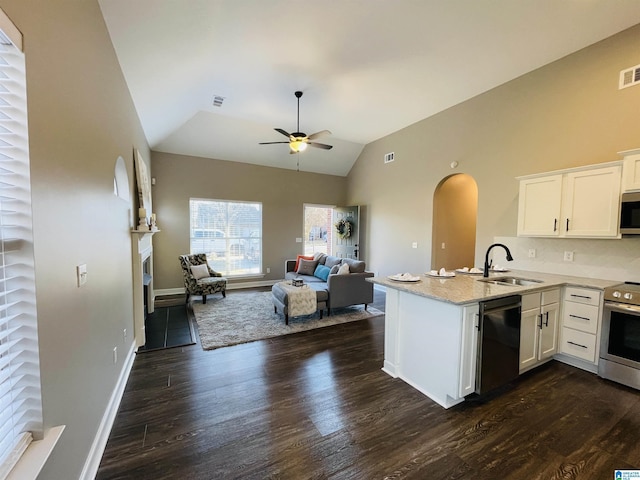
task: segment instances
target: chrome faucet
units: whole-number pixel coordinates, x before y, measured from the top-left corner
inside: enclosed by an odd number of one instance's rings
[[[489,277],[489,269],[492,263],[489,262],[489,254],[493,247],[499,246],[505,249],[506,253],[506,257],[507,261],[512,261],[513,258],[507,246],[499,243],[495,243],[488,247],[485,257],[483,277]]]

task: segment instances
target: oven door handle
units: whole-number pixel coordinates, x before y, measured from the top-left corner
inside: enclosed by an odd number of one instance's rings
[[[609,302],[604,303],[605,309],[614,310],[621,312],[629,312],[640,315],[640,306],[637,306],[625,304]]]

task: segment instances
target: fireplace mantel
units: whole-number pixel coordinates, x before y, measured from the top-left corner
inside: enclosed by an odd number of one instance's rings
[[[154,309],[153,266],[153,251],[152,236],[160,230],[139,230],[135,229],[131,231],[132,237],[133,298],[135,342],[137,347],[143,346],[146,342],[145,327],[145,283],[147,287],[147,313],[153,313]]]

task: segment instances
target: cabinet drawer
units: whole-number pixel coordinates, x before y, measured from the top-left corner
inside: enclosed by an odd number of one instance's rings
[[[600,298],[601,292],[596,290],[582,288],[572,287],[566,287],[564,294],[564,300],[567,301],[576,302],[590,305],[594,305],[598,306],[600,303]]]
[[[524,294],[521,297],[521,307],[522,311],[534,309],[539,309],[541,304],[541,295],[539,291],[534,293]]]
[[[552,290],[543,291],[541,295],[541,305],[548,305],[554,303],[558,303],[560,300],[560,289],[554,289]]]
[[[562,331],[561,352],[570,355],[577,357],[590,362],[595,362],[596,356],[596,336],[594,335],[564,327]]]
[[[598,315],[600,310],[598,306],[584,304],[573,302],[565,302],[563,306],[563,327],[568,327],[588,333],[596,334],[597,330]]]

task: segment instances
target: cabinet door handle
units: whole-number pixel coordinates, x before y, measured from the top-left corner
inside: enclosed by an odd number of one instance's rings
[[[574,294],[570,294],[571,297],[573,297],[585,299],[591,300],[592,298],[593,297],[582,295]]]
[[[554,218],[554,224],[553,231],[556,232],[557,230],[557,225],[558,219],[556,218]]]
[[[579,316],[571,314],[569,314],[569,317],[575,318],[583,320],[589,321],[592,319],[585,317]]]
[[[549,321],[549,312],[545,312],[545,318],[546,316],[545,325],[546,326],[548,327]]]
[[[588,349],[588,347],[584,345],[576,343],[571,341],[567,341],[567,343],[572,345],[586,349]]]
[[[477,320],[475,327],[479,332],[480,330],[480,317],[479,313],[475,313],[477,314],[474,314]]]
[[[566,231],[569,231],[569,220],[567,217],[566,222]]]
[[[542,320],[543,318],[543,314],[539,314],[538,313],[537,318],[538,316],[540,321],[538,325],[539,329],[542,329],[543,320]]]

